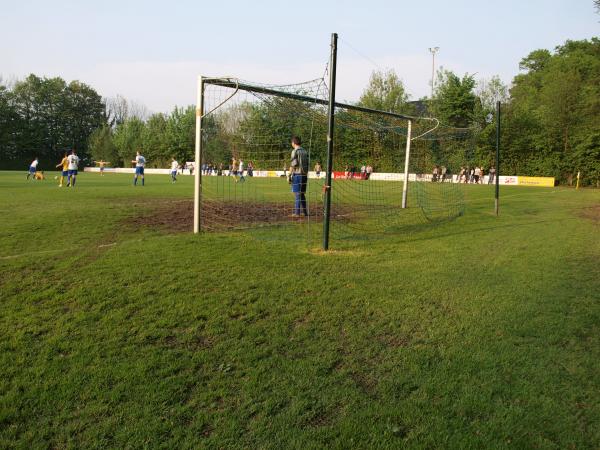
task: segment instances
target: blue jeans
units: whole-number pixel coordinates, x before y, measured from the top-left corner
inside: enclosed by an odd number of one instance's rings
[[[292,174],[292,191],[295,195],[295,203],[294,214],[307,216],[308,215],[306,199],[305,195],[307,183],[307,176],[302,174]]]

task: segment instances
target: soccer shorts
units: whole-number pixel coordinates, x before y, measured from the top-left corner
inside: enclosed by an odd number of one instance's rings
[[[76,170],[68,170],[68,175],[71,176],[76,176],[78,171]]]
[[[144,167],[139,167],[139,166],[135,168],[135,174],[138,175],[144,175]]]
[[[36,171],[36,167],[32,166],[29,167],[29,172],[30,174],[34,174]]]

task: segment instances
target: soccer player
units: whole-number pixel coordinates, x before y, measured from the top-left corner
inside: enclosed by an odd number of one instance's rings
[[[66,151],[60,163],[56,165],[56,168],[61,168],[61,174],[59,183],[59,187],[63,187],[64,179],[64,178],[68,176],[68,154]]]
[[[293,149],[291,155],[290,172],[292,191],[295,195],[295,207],[292,216],[293,217],[307,216],[308,214],[305,194],[307,185],[307,177],[309,166],[308,155],[305,149],[302,148],[301,143],[301,139],[297,136],[293,136],[291,142]]]
[[[76,178],[78,171],[79,158],[76,154],[76,152],[73,148],[70,155],[67,157],[68,165],[68,170],[67,187],[75,187]]]
[[[174,183],[177,181],[176,177],[179,165],[179,164],[173,156],[171,164],[171,171],[172,183]]]
[[[232,175],[237,183],[237,175],[239,164],[236,158],[234,158],[236,157],[232,158],[231,169],[230,175]]]
[[[320,174],[322,169],[320,162],[317,162],[314,167],[314,171],[316,172],[316,178],[320,178]]]
[[[489,184],[493,184],[495,179],[496,170],[494,166],[491,166],[489,170],[488,183]]]
[[[37,170],[37,167],[39,163],[39,161],[37,157],[35,157],[35,158],[31,163],[28,171],[27,178],[28,181],[31,176],[34,176],[34,180],[35,178],[35,174]]]
[[[105,166],[106,165],[110,164],[110,162],[107,162],[103,160],[99,160],[101,161],[97,161],[96,163],[99,167],[101,177],[102,175],[103,177]]]
[[[137,185],[138,176],[141,176],[142,182],[142,186],[146,185],[145,184],[144,173],[144,169],[146,161],[144,157],[141,155],[140,151],[137,151],[135,160],[132,160],[131,163],[136,165],[135,170],[134,182],[134,186]]]
[[[238,173],[240,177],[239,180],[240,182],[244,182],[245,181],[244,172],[244,163],[240,158],[238,165]],[[238,180],[236,176],[236,178],[236,183]]]

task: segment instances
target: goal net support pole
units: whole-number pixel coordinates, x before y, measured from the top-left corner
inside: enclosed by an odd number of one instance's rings
[[[496,176],[495,185],[495,215],[498,216],[499,212],[499,187],[500,165],[500,139],[501,123],[500,118],[501,110],[500,101],[497,101],[496,108],[496,154],[495,171],[496,169],[495,178]]]
[[[335,109],[336,66],[337,56],[337,34],[333,33],[331,37],[331,50],[330,73],[330,85],[328,112],[327,158],[327,167],[325,189],[324,216],[323,221],[323,250],[328,250],[329,246],[330,217],[331,211],[330,205],[331,203],[331,185],[333,166],[334,123]]]
[[[198,234],[200,230],[200,206],[202,191],[202,169],[202,118],[204,111],[204,81],[203,77],[199,77],[198,80],[197,96],[196,119],[195,148],[195,157],[194,168],[195,172],[194,185],[194,234]]]
[[[404,182],[403,186],[402,197],[402,209],[405,209],[407,206],[407,202],[408,184],[410,155],[411,137],[412,120],[408,120],[407,132],[407,136],[405,156]]]

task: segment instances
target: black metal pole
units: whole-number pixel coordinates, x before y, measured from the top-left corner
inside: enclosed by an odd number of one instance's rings
[[[237,80],[226,78],[205,78],[203,83],[208,84],[237,89],[249,92],[253,92],[293,99],[303,101],[314,104],[329,105],[329,100],[322,99],[278,90],[239,82]],[[334,102],[336,107],[354,111],[364,112],[401,119],[411,120],[418,120],[423,118],[421,117],[413,116],[395,113],[394,112],[378,110],[344,103]]]
[[[500,165],[500,139],[501,127],[500,123],[501,119],[500,115],[501,115],[500,101],[498,101],[496,107],[496,153],[495,174],[496,178],[495,182],[495,211],[496,217],[499,213],[499,187]]]
[[[326,176],[324,213],[323,228],[323,250],[328,250],[329,246],[329,240],[331,192],[333,164],[334,125],[335,101],[336,73],[337,47],[337,33],[332,33],[331,40],[330,78],[329,83],[330,92],[329,93],[328,119],[327,152],[327,169]]]

